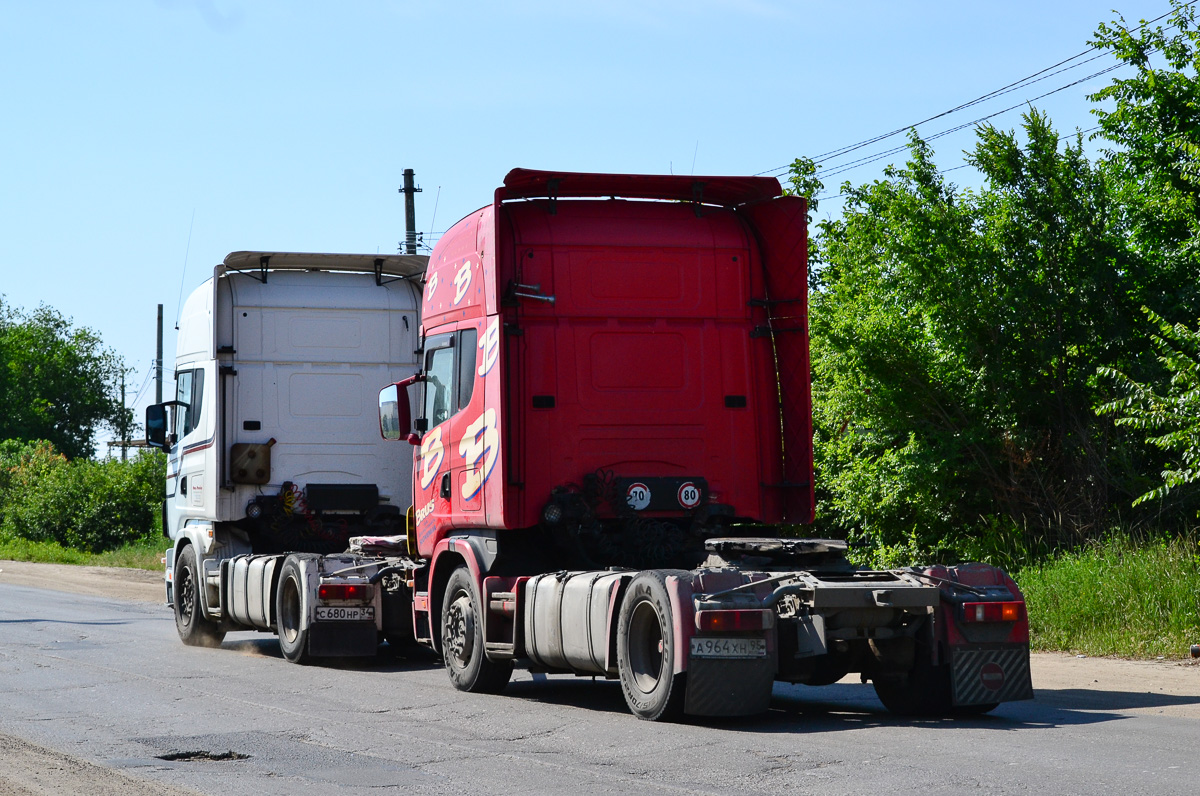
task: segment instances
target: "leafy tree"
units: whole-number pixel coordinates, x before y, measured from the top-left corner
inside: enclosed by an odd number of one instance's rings
[[[27,315],[6,306],[0,298],[0,407],[0,439],[46,440],[68,458],[90,456],[94,451],[94,437],[99,425],[119,427],[123,417],[128,419],[116,393],[116,382],[120,375],[121,361],[115,353],[103,346],[99,337],[89,329],[75,327],[58,312],[44,305]]]
[[[1085,159],[1079,135],[1065,145],[1044,116],[1032,110],[1023,119],[1024,144],[1014,132],[983,126],[969,160],[985,177],[979,191],[958,189],[939,174],[927,145],[913,134],[907,166],[885,170],[885,179],[863,186],[842,186],[849,199],[841,219],[820,223],[817,246],[820,268],[811,304],[816,449],[826,515],[840,532],[873,545],[930,551],[942,548],[971,548],[968,537],[982,538],[1001,529],[1066,542],[1109,529],[1115,505],[1128,504],[1144,452],[1092,410],[1105,396],[1095,377],[1098,365],[1136,366],[1145,336],[1136,319],[1139,305],[1162,306],[1164,297],[1155,264],[1130,249],[1126,215],[1121,212],[1112,172]]]
[[[1188,516],[1188,497],[1170,489],[1196,477],[1194,350],[1186,326],[1200,304],[1200,35],[1194,4],[1175,0],[1168,25],[1130,29],[1122,20],[1099,27],[1092,43],[1135,68],[1092,96],[1107,150],[1093,162],[1083,156],[1081,134],[1064,142],[1044,116],[1033,110],[1023,118],[1022,135],[984,125],[968,160],[984,177],[980,190],[960,190],[937,171],[928,146],[913,133],[908,163],[870,184],[840,187],[848,202],[841,218],[818,224],[810,250],[815,446],[821,516],[839,533],[895,555],[984,551],[1000,537],[1058,545],[1144,522],[1166,527]],[[791,171],[793,191],[814,197],[822,191],[813,162],[798,158]],[[1179,457],[1157,490],[1147,474],[1162,468],[1159,447]],[[1146,307],[1160,332],[1152,336],[1138,310]],[[1160,501],[1128,508],[1148,488]]]
[[[1200,332],[1191,330],[1181,324],[1171,324],[1147,308],[1147,313],[1161,332],[1153,338],[1159,354],[1158,360],[1171,375],[1166,391],[1161,394],[1152,387],[1136,382],[1116,369],[1104,367],[1099,371],[1117,382],[1124,393],[1123,397],[1105,404],[1096,411],[1101,414],[1119,414],[1117,426],[1126,426],[1151,435],[1146,441],[1163,450],[1174,453],[1178,456],[1179,466],[1169,466],[1161,472],[1162,483],[1136,499],[1135,505],[1149,500],[1166,498],[1172,488],[1200,481]]]
[[[1197,333],[1170,319],[1192,319],[1200,301],[1200,35],[1194,3],[1172,0],[1173,11],[1167,25],[1128,30],[1122,19],[1112,25],[1099,25],[1093,45],[1110,51],[1135,70],[1130,77],[1117,79],[1091,97],[1111,105],[1096,108],[1103,136],[1116,146],[1107,152],[1106,168],[1113,174],[1127,214],[1131,242],[1141,256],[1154,262],[1162,300],[1156,307],[1142,307],[1160,333],[1152,338],[1161,369],[1137,372],[1106,366],[1100,372],[1116,383],[1122,395],[1099,406],[1098,413],[1120,415],[1116,424],[1153,435],[1146,441],[1179,457],[1161,473],[1161,483],[1136,499],[1135,505],[1151,500],[1165,501],[1172,489],[1200,479],[1200,369]]]

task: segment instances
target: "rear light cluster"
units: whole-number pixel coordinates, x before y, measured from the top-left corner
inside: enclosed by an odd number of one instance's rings
[[[767,629],[774,626],[774,612],[769,609],[729,609],[725,610],[701,610],[696,613],[696,626],[701,631],[751,631]]]
[[[318,599],[323,601],[344,600],[352,600],[361,601],[370,599],[372,586],[365,584],[321,584],[318,588]]]
[[[993,623],[998,622],[1015,622],[1024,620],[1026,616],[1025,603],[1020,601],[1006,601],[1004,602],[984,602],[964,603],[963,608],[963,618],[965,622]]]

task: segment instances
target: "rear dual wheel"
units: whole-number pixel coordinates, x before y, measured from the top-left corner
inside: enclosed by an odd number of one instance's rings
[[[674,719],[682,714],[686,684],[686,672],[674,673],[677,640],[672,606],[665,579],[675,572],[659,570],[640,572],[630,583],[619,613],[617,647],[618,666],[623,693],[630,710],[639,718],[652,721]]]
[[[873,687],[878,697],[888,711],[899,715],[933,717],[982,715],[996,708],[999,703],[992,703],[958,706],[953,705],[952,671],[949,665],[932,665],[929,645],[918,643],[913,667],[904,679],[877,679],[873,681]]]
[[[276,611],[277,629],[282,655],[289,661],[300,664],[308,664],[312,658],[308,650],[308,625],[305,614],[305,598],[304,579],[301,565],[296,556],[288,556],[283,563],[276,595]]]

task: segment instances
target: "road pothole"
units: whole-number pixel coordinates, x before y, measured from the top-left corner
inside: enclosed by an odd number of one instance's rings
[[[158,759],[171,762],[215,762],[241,760],[247,759],[251,756],[230,750],[223,752],[197,751],[190,751],[174,752],[158,756]]]

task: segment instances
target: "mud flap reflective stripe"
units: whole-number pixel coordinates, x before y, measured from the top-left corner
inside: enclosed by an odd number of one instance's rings
[[[984,646],[952,648],[951,658],[953,677],[953,705],[964,706],[1033,699],[1028,646],[1023,645]]]

